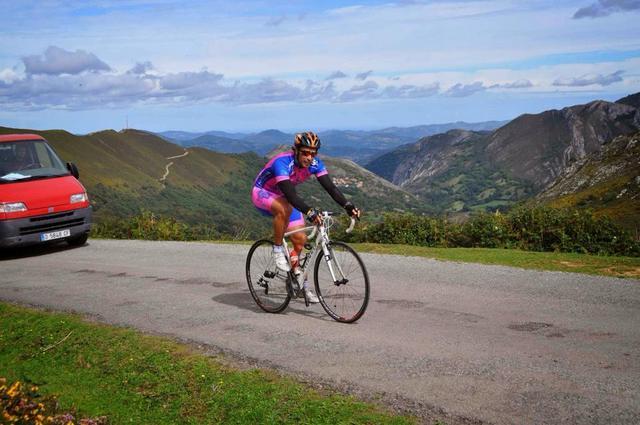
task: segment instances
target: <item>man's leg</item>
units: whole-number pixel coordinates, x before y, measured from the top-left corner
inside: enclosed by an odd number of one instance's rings
[[[292,243],[295,253],[298,257],[301,254],[307,239],[307,236],[305,232],[299,232],[291,235],[290,239]],[[292,230],[299,229],[305,226],[297,226],[287,230]]]
[[[288,225],[290,216],[293,208],[285,198],[276,198],[271,204],[271,212],[273,216],[274,242],[277,245],[281,246],[283,243],[283,237]]]
[[[290,269],[290,265],[287,260],[284,252],[283,241],[284,234],[289,222],[289,218],[293,208],[282,196],[273,200],[270,206],[270,211],[273,216],[274,242],[274,247],[273,252],[274,258],[277,268],[287,273]]]
[[[291,257],[297,256],[301,255],[302,251],[307,240],[307,236],[305,232],[299,232],[291,235],[290,239],[294,249],[292,252]],[[304,227],[304,219],[302,215],[298,210],[294,210],[292,215],[290,218],[290,226],[286,229],[289,231],[299,229]],[[314,293],[308,281],[307,280],[301,281],[301,277],[297,275],[299,282],[303,287],[306,293],[307,300],[311,303],[318,303],[319,301],[318,297]],[[292,264],[293,268],[297,266],[296,264]]]

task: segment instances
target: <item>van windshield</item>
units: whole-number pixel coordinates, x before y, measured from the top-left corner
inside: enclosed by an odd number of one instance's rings
[[[28,179],[54,177],[70,174],[64,164],[44,140],[22,140],[20,141],[0,143],[0,183]]]

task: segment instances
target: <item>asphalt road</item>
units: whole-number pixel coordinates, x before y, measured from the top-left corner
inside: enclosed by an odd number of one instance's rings
[[[74,249],[61,248],[11,253],[0,259],[0,300],[87,314],[107,323],[134,327],[150,333],[167,335],[203,346],[212,353],[224,353],[242,364],[278,369],[319,385],[329,386],[416,413],[429,421],[436,417],[449,423],[535,424],[640,424],[640,281],[447,262],[411,257],[363,254],[372,282],[372,299],[364,317],[354,325],[334,323],[318,304],[307,309],[302,301],[293,301],[284,314],[272,315],[259,310],[249,294],[244,277],[244,262],[249,246],[199,243],[93,240],[86,246]]]

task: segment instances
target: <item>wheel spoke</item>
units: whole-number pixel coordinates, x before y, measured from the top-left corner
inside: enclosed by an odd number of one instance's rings
[[[282,311],[286,308],[290,300],[286,287],[286,277],[277,272],[272,256],[272,242],[267,240],[262,240],[255,243],[250,250],[247,258],[246,271],[247,281],[251,294],[258,305],[265,311],[275,313]]]
[[[346,244],[335,242],[331,245],[332,255],[331,265],[338,283],[334,282],[328,266],[323,256],[319,256],[316,260],[315,268],[316,290],[321,296],[320,300],[324,308],[334,319],[344,322],[353,322],[359,319],[367,307],[369,296],[369,285],[367,272],[361,260],[353,250]],[[347,279],[347,283],[341,283],[343,279]]]

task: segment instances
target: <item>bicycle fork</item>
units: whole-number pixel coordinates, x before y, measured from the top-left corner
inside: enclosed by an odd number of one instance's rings
[[[348,283],[348,279],[346,279],[343,271],[338,261],[331,261],[335,259],[328,243],[323,243],[322,246],[323,254],[331,275],[334,283],[337,286]],[[335,265],[339,274],[340,278],[337,277],[332,263]]]

